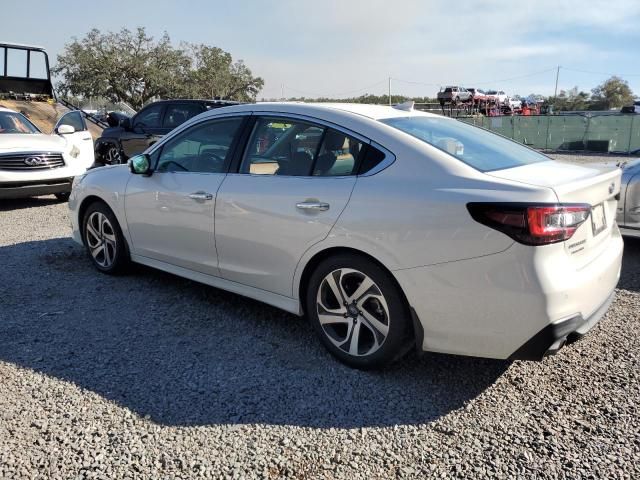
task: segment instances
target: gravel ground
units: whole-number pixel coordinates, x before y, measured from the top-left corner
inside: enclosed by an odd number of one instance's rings
[[[304,320],[241,297],[139,266],[126,277],[113,278],[96,273],[82,249],[70,240],[66,205],[44,198],[0,203],[0,402],[0,479],[141,478],[350,478],[640,478],[640,241],[627,240],[623,270],[615,303],[597,328],[587,337],[540,363],[492,361],[432,354],[412,356],[379,373],[364,373],[341,366],[325,352]]]

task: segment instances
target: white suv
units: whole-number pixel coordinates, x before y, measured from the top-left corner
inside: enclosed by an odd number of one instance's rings
[[[16,198],[52,194],[62,200],[67,199],[71,190],[73,178],[84,173],[94,162],[93,144],[92,137],[80,112],[74,111],[67,113],[58,121],[52,134],[44,134],[30,121],[20,113],[0,106],[0,198]]]

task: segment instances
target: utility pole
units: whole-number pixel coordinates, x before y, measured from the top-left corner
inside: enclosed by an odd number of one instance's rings
[[[561,66],[557,66],[556,78],[555,82],[554,99],[555,100],[557,96],[558,83],[559,75],[560,70]]]
[[[388,92],[389,106],[393,105],[392,104],[391,97],[391,77],[389,77],[388,80]]]

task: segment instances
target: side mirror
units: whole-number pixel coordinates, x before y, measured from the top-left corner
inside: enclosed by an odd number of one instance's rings
[[[151,173],[151,163],[150,158],[148,154],[141,154],[133,157],[129,159],[128,163],[130,170],[133,174],[150,175]]]
[[[75,133],[75,129],[74,127],[69,125],[64,124],[59,126],[58,126],[56,130],[58,134],[62,135]]]
[[[120,119],[120,121],[119,126],[126,130],[130,130],[131,128],[131,119],[127,117]]]

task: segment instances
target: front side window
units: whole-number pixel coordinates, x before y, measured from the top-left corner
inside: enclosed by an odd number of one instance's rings
[[[144,109],[138,114],[136,116],[133,123],[133,128],[156,128],[161,126],[161,116],[163,105],[161,104],[157,104]]]
[[[190,104],[177,104],[168,106],[164,118],[163,126],[166,128],[175,128],[189,119],[203,112],[202,107],[196,103]]]
[[[458,121],[444,118],[421,116],[400,117],[381,120],[381,122],[415,137],[435,147],[448,153],[463,162],[481,171],[490,171],[510,168],[533,163],[548,161],[549,158],[518,143],[487,131]]]
[[[242,122],[241,118],[209,121],[191,127],[163,145],[157,162],[156,171],[163,172],[225,173],[232,151],[231,146]]]
[[[62,117],[59,122],[59,125],[67,125],[73,127],[76,132],[86,130],[85,123],[80,112],[75,111],[67,114]]]
[[[0,111],[0,134],[30,134],[41,133],[27,118],[20,114],[14,112]]]

